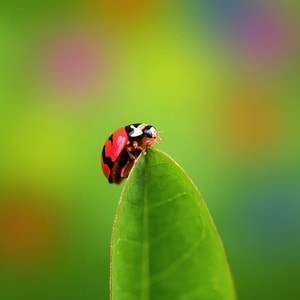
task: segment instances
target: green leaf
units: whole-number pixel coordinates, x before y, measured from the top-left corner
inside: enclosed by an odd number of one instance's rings
[[[111,296],[113,300],[164,300],[211,299],[215,300],[230,299],[235,299],[235,293],[229,267],[223,246],[215,226],[207,208],[199,192],[188,176],[176,162],[162,151],[147,149],[147,155],[141,155],[126,182],[117,211],[113,231],[111,250]]]

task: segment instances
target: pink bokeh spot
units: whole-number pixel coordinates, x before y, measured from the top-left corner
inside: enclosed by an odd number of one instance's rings
[[[66,32],[63,34],[58,34],[47,42],[46,48],[44,54],[44,70],[48,84],[54,88],[61,91],[75,93],[88,91],[96,85],[96,82],[101,82],[101,76],[103,79],[103,72],[105,68],[103,54],[97,42],[91,35],[80,32]]]

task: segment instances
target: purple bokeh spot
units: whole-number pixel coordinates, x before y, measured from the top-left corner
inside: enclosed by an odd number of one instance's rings
[[[293,56],[295,52],[295,47],[298,36],[296,33],[296,21],[291,11],[286,7],[275,2],[271,3],[267,2],[241,0],[210,0],[201,2],[200,7],[205,19],[213,30],[212,31],[218,38],[222,44],[221,49],[227,48],[230,54],[237,63],[242,66],[255,67],[253,68],[272,70],[288,62]]]
[[[289,27],[287,20],[285,19],[283,15],[271,10],[262,9],[258,9],[246,15],[248,16],[240,22],[233,33],[233,40],[238,51],[242,58],[250,60],[250,63],[256,62],[259,64],[273,64],[288,56],[291,45],[291,39]]]

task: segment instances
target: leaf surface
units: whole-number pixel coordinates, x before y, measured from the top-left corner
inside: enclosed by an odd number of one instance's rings
[[[235,299],[235,293],[229,267],[223,246],[215,226],[207,208],[198,190],[188,176],[176,162],[162,151],[147,149],[147,156],[140,156],[124,187],[118,208],[114,224],[111,248],[111,296],[113,300],[159,300],[218,299]]]

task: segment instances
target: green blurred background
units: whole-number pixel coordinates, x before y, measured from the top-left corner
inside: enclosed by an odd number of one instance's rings
[[[240,299],[300,299],[300,277],[299,128],[300,73],[299,36],[299,1],[240,1],[236,0],[176,1],[121,0],[103,1],[89,0],[38,4],[33,1],[2,5],[0,16],[1,116],[0,251],[0,298],[4,300],[109,299],[109,243],[114,216],[122,186],[109,185],[102,173],[99,161],[104,140],[117,128],[134,122],[145,122],[155,126],[165,140],[158,147],[171,155],[188,173],[201,191],[217,225],[226,249]]]

